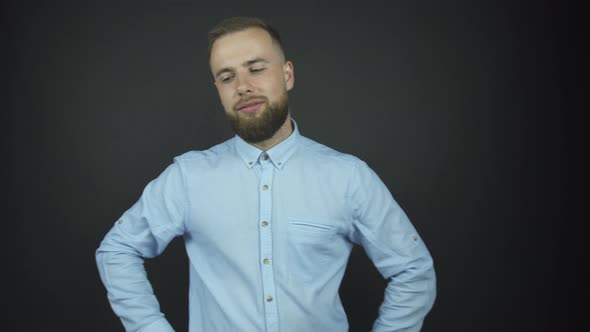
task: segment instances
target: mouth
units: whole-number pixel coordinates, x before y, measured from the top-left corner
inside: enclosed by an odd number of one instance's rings
[[[253,113],[257,111],[265,102],[264,100],[260,99],[250,99],[250,100],[238,103],[236,107],[237,112],[248,113]]]

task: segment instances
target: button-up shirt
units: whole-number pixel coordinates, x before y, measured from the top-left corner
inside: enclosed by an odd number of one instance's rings
[[[189,263],[189,331],[339,332],[348,330],[348,323],[338,292],[353,245],[361,245],[381,275],[389,280],[373,331],[418,331],[435,298],[435,276],[431,255],[410,221],[378,176],[364,162],[353,156],[341,153],[302,136],[295,124],[294,131],[286,140],[266,151],[262,151],[236,136],[205,151],[191,151],[180,156],[145,188],[139,200],[117,220],[98,248],[96,255],[98,268],[112,307],[128,331],[174,331],[160,310],[143,266],[143,259],[158,256],[175,237],[183,236]]]

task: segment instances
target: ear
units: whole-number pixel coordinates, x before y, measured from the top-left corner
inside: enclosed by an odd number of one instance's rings
[[[292,62],[287,60],[284,64],[283,67],[284,78],[286,83],[287,91],[291,90],[294,86],[294,80],[295,82],[294,75],[294,69],[293,64]]]

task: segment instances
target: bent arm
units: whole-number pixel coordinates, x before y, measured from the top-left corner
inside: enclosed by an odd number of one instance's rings
[[[436,278],[431,255],[419,235],[402,209],[395,201],[386,187],[374,172],[364,162],[357,165],[352,177],[350,195],[353,222],[351,232],[352,241],[363,246],[368,256],[383,277],[389,280],[384,296],[384,300],[379,310],[379,314],[373,326],[373,332],[389,332],[393,331],[414,332],[420,331],[425,317],[432,307],[436,296]]]
[[[431,258],[419,253],[416,253],[415,259],[403,267],[399,273],[389,278],[388,284],[385,290],[384,300],[379,309],[379,314],[373,326],[373,331],[378,332],[393,331],[416,332],[420,331],[425,317],[432,307],[436,296],[436,278]]]
[[[101,279],[107,291],[108,299],[114,312],[121,319],[126,331],[156,332],[165,332],[174,331],[161,312],[159,305],[147,276],[144,266],[144,259],[159,255],[173,238],[183,233],[184,206],[182,184],[178,166],[174,163],[164,171],[159,177],[148,184],[138,202],[122,215],[105,237],[96,252],[96,261]]]

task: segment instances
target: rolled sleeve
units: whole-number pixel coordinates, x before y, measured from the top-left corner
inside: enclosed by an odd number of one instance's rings
[[[375,172],[364,162],[359,162],[354,169],[350,184],[350,202],[352,218],[351,239],[363,246],[368,256],[384,278],[389,279],[384,296],[384,301],[379,310],[379,315],[373,327],[374,331],[419,331],[426,315],[432,307],[436,296],[436,279],[432,258],[426,246],[407,216]]]
[[[161,318],[148,325],[139,331],[140,332],[174,332],[174,330],[167,320],[163,318]]]
[[[138,201],[118,219],[102,241],[96,252],[96,261],[101,279],[107,291],[109,301],[113,310],[120,318],[127,331],[173,331],[161,312],[144,267],[144,259],[154,257],[162,253],[172,239],[183,234],[184,217],[186,206],[186,200],[180,168],[178,164],[174,163],[147,185]]]

